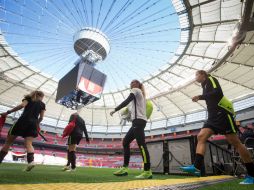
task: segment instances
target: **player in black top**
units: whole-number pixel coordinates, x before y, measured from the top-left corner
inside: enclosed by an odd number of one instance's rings
[[[7,154],[10,147],[18,135],[25,139],[25,147],[27,151],[27,159],[28,165],[25,170],[26,171],[30,171],[34,166],[34,149],[32,144],[34,137],[35,139],[38,135],[38,130],[39,124],[43,119],[44,114],[45,110],[45,105],[42,101],[45,94],[41,91],[34,91],[27,95],[25,96],[21,104],[6,112],[1,114],[1,115],[5,115],[5,116],[13,112],[15,112],[24,108],[23,112],[17,121],[10,129],[5,143],[2,148],[0,152],[0,164],[4,158]]]
[[[204,157],[206,146],[206,142],[211,135],[216,134],[223,134],[226,138],[229,143],[233,145],[240,155],[246,167],[248,174],[247,178],[240,184],[254,184],[254,166],[253,161],[250,154],[246,148],[241,142],[238,137],[236,133],[237,129],[234,118],[235,114],[233,107],[233,105],[224,95],[217,79],[206,73],[206,71],[200,70],[196,72],[196,81],[200,83],[203,89],[202,95],[195,96],[191,99],[194,103],[200,100],[205,100],[207,105],[208,119],[199,133],[197,137],[198,143],[196,149],[196,155],[194,165],[190,166],[182,167],[184,171],[192,173],[198,176],[200,175],[200,170],[203,165],[204,161]]]
[[[72,114],[69,119],[69,122],[74,121],[72,120],[76,119],[76,125],[72,132],[71,133],[68,138],[67,145],[68,145],[67,152],[67,157],[68,161],[66,166],[63,169],[63,171],[75,171],[76,165],[76,153],[75,155],[76,149],[76,144],[77,146],[80,142],[84,133],[86,138],[86,142],[89,143],[89,139],[86,127],[85,122],[79,115],[77,112],[73,114]],[[71,164],[71,168],[70,166]]]

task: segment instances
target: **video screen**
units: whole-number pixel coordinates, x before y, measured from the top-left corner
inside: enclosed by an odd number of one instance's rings
[[[56,98],[56,102],[67,107],[68,108],[75,109],[79,109],[84,106],[96,101],[100,99],[105,83],[106,79],[106,75],[103,73],[99,71],[92,66],[88,64],[81,64],[79,63],[59,81]]]

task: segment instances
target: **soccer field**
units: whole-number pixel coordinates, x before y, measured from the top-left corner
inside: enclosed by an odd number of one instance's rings
[[[129,175],[122,177],[117,177],[112,174],[116,169],[104,168],[92,168],[78,167],[75,172],[63,172],[62,167],[58,166],[52,166],[38,165],[30,172],[24,172],[22,171],[25,166],[24,164],[2,164],[0,167],[0,177],[1,175],[0,182],[1,184],[8,183],[8,184],[17,183],[29,184],[30,183],[61,183],[65,182],[66,183],[70,182],[79,183],[94,183],[111,182],[115,182],[135,180],[135,176],[140,174],[142,172],[139,170],[129,170]],[[155,175],[154,178],[157,179],[167,179],[170,177],[167,175]],[[180,176],[171,176],[174,178],[183,178]]]
[[[173,185],[202,182],[209,180],[220,179],[220,177],[214,178],[214,179],[210,177],[206,178],[196,178],[188,176],[164,175],[155,174],[152,180],[136,180],[134,177],[140,173],[140,170],[130,170],[128,176],[120,177],[116,177],[111,174],[116,169],[100,168],[86,168],[80,167],[74,172],[62,172],[62,167],[58,166],[52,166],[38,165],[30,172],[23,172],[22,169],[26,166],[23,164],[8,164],[4,163],[0,165],[0,190],[35,189],[45,189],[49,190],[54,189],[59,189],[59,186],[63,185],[63,189],[68,189],[69,186],[73,188],[70,189],[98,189],[102,190],[115,189],[127,189],[140,188],[152,186]],[[203,190],[221,189],[232,190],[251,190],[254,186],[242,186],[238,185],[240,180],[233,180],[231,181],[222,183],[206,187],[200,188]]]

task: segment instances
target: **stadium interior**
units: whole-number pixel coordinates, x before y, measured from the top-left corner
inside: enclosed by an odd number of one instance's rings
[[[197,136],[208,117],[205,101],[192,102],[192,96],[202,94],[202,86],[195,81],[195,73],[199,70],[204,70],[218,79],[224,93],[233,103],[236,115],[237,134],[254,159],[254,1],[250,0],[109,0],[61,0],[0,0],[0,113],[4,113],[20,104],[24,96],[35,90],[42,90],[45,94],[43,101],[46,106],[46,113],[39,127],[44,138],[39,136],[33,141],[36,167],[29,173],[21,172],[26,163],[26,152],[23,138],[18,136],[0,167],[0,189],[114,189],[191,189],[195,188],[203,190],[216,189],[253,189],[253,185],[243,187],[238,184],[247,172],[239,155],[234,148],[227,143],[225,136],[220,134],[211,136],[206,144],[206,152],[200,178],[191,176],[180,170],[179,167],[194,163],[197,140]],[[130,174],[126,178],[113,176],[112,173],[123,165],[123,139],[133,123],[122,118],[120,111],[112,117],[110,113],[130,94],[130,82],[134,79],[141,81],[145,87],[147,98],[152,102],[153,111],[145,126],[145,139],[151,159],[151,169],[154,175],[152,180],[136,180],[133,176],[143,171],[143,161],[136,139],[131,144]],[[66,164],[67,138],[62,137],[63,130],[68,125],[70,115],[78,111],[85,121],[90,143],[83,138],[77,148],[77,171],[72,173],[61,172],[61,168]],[[0,133],[0,148],[4,145],[10,129],[21,115],[23,110],[9,114]],[[79,97],[76,85],[83,93]],[[252,132],[253,136],[244,136]],[[78,81],[84,81],[84,86]]]

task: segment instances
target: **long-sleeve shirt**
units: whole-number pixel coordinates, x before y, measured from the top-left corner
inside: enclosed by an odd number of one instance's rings
[[[200,95],[200,100],[204,100],[206,101],[208,113],[211,114],[223,109],[219,106],[218,105],[218,104],[224,95],[220,85],[217,79],[209,75],[208,76],[208,77],[201,85],[203,89],[203,93],[204,94]]]
[[[86,127],[85,122],[80,116],[76,114],[72,114],[69,119],[69,122],[73,120],[75,116],[76,118],[77,116],[76,121],[76,126],[73,130],[70,135],[77,136],[82,135],[84,131],[85,136],[87,140],[89,139]]]
[[[133,88],[132,87],[131,92],[127,99],[123,101],[120,105],[115,108],[115,111],[118,111],[126,106],[130,103],[132,104],[128,107],[128,108],[131,113],[131,118],[132,122],[134,119],[141,119],[147,121],[146,112],[146,101],[143,95],[141,90],[138,88]]]

